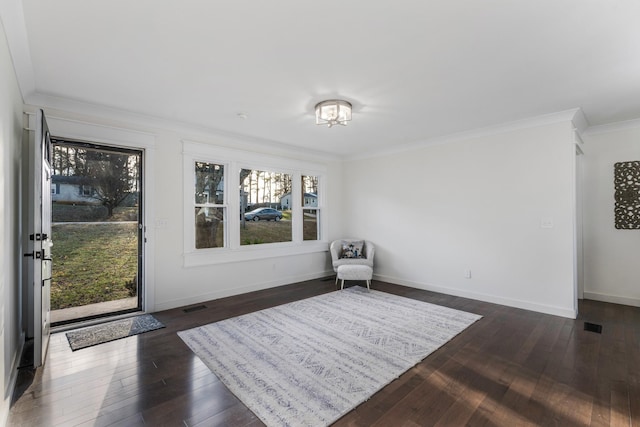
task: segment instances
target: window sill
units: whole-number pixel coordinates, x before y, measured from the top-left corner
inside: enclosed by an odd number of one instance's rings
[[[319,241],[305,242],[296,244],[292,243],[282,243],[251,245],[244,246],[234,250],[222,248],[202,249],[184,254],[184,267],[192,267],[230,263],[241,262],[280,257],[284,257],[323,252],[328,252],[328,243]]]

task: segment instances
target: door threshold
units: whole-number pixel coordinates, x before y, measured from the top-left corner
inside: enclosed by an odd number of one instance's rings
[[[61,309],[51,310],[51,323],[54,325],[69,323],[89,319],[138,310],[139,306],[138,297],[129,297],[116,300],[90,304],[80,306]]]
[[[87,319],[78,319],[78,321],[56,325],[52,325],[51,329],[51,333],[65,332],[70,330],[79,329],[112,321],[124,319],[137,316],[145,313],[141,308],[140,310],[130,311],[123,313],[115,313],[112,315],[107,315],[95,318]]]

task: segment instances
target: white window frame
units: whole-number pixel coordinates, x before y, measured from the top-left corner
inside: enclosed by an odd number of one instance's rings
[[[312,206],[304,207],[305,201],[303,198],[301,202],[303,216],[305,210],[311,211],[315,211],[316,216],[317,220],[317,231],[318,240],[322,239],[323,233],[323,229],[322,225],[323,221],[323,214],[321,211],[320,196],[323,189],[323,185],[324,177],[318,175],[302,173],[301,176],[313,176],[317,177],[318,181],[318,190],[316,194],[316,206]],[[317,240],[309,240],[306,242],[312,242]],[[306,194],[306,192],[300,191],[301,194]]]
[[[274,173],[287,174],[291,176],[293,187],[293,181],[295,178],[295,170],[279,168],[259,166],[255,166],[255,164],[249,163],[239,163],[238,168],[235,172],[235,179],[239,189],[241,183],[239,182],[240,172],[243,169]],[[292,236],[291,241],[271,243],[263,243],[256,245],[243,245],[240,241],[240,237],[239,226],[238,228],[238,232],[233,234],[237,234],[238,240],[238,245],[244,248],[250,246],[273,245],[277,246],[290,244],[296,241],[295,238],[296,234],[295,230],[296,226],[292,216]],[[241,213],[239,211],[238,217],[239,219]],[[240,204],[240,200],[238,200],[238,207]],[[241,223],[240,218],[239,221]]]
[[[223,247],[207,248],[205,249],[221,250],[229,246],[228,225],[228,217],[229,213],[228,204],[228,195],[227,191],[228,187],[228,165],[225,163],[199,159],[196,158],[191,165],[192,180],[191,181],[191,215],[194,219],[195,208],[202,207],[219,208],[223,209],[224,220],[223,221]],[[197,203],[195,196],[195,163],[197,162],[220,165],[224,168],[223,177],[223,204],[211,203]],[[190,236],[193,240],[193,248],[195,248],[195,218],[194,221],[194,225],[192,228],[192,236]]]
[[[303,254],[327,251],[328,245],[326,238],[326,215],[321,215],[318,240],[303,240],[303,211],[301,195],[301,176],[306,175],[318,176],[319,182],[318,208],[319,212],[325,205],[326,195],[323,185],[327,167],[321,164],[230,148],[223,146],[183,140],[184,214],[184,267],[191,267],[277,257],[293,256]],[[269,171],[290,174],[292,178],[292,241],[251,245],[240,245],[240,203],[239,178],[241,169]],[[225,247],[195,249],[195,226],[194,203],[195,173],[194,166],[196,161],[219,164],[225,166],[225,202],[226,208]]]

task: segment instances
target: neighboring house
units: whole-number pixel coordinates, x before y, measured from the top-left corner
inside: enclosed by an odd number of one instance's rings
[[[90,204],[102,204],[99,200],[93,197],[95,194],[95,188],[91,184],[90,178],[81,176],[71,176],[53,175],[51,188],[52,198],[52,202],[65,203]]]
[[[96,197],[97,193],[96,186],[92,182],[90,178],[81,176],[73,176],[53,175],[51,188],[52,202],[61,203],[91,205],[102,205],[103,201]],[[119,206],[137,206],[139,196],[138,192],[130,192],[124,199],[120,201]]]
[[[304,193],[303,207],[314,208],[318,207],[318,200],[317,194],[313,193]],[[291,193],[287,193],[282,197],[280,202],[282,209],[289,209],[291,206]]]

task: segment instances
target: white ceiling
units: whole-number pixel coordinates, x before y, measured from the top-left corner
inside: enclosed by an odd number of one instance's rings
[[[247,1],[195,0],[168,1],[152,0],[21,0],[28,54],[13,51],[21,44],[11,43],[13,56],[25,58],[20,83],[26,101],[92,104],[346,156],[383,149],[580,107],[592,126],[640,118],[640,0],[502,0],[416,1],[328,0],[317,2],[298,0]],[[342,98],[354,104],[353,121],[346,127],[328,128],[314,125],[313,105],[327,98]],[[238,113],[247,113],[248,119],[239,119]]]

